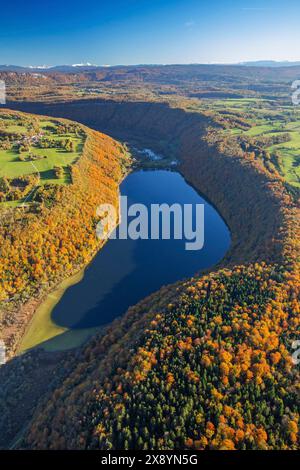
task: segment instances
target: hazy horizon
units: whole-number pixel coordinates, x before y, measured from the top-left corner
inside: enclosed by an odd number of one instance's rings
[[[170,63],[127,63],[105,64],[94,64],[87,62],[78,63],[74,64],[70,63],[63,63],[41,64],[34,64],[0,63],[0,66],[13,67],[29,68],[36,69],[48,69],[56,67],[72,67],[76,68],[85,67],[100,67],[104,68],[117,67],[131,67],[156,66],[160,67],[165,66],[189,66],[205,65],[228,66],[244,66],[250,64],[260,64],[271,63],[275,65],[280,64],[278,65],[284,64],[292,66],[295,64],[300,66],[300,59],[296,60],[283,60],[262,59],[258,60],[233,62],[198,62],[190,63],[192,62]]]

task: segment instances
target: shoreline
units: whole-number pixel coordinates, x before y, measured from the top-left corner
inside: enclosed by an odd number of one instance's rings
[[[38,304],[31,316],[30,320],[27,324],[16,345],[15,352],[12,357],[28,352],[30,350],[41,347],[42,343],[44,345],[42,349],[48,352],[56,352],[69,350],[80,346],[93,334],[100,331],[104,327],[99,327],[76,330],[61,327],[55,324],[51,319],[52,312],[63,296],[67,289],[78,283],[83,279],[85,271],[90,264],[106,243],[107,240],[99,246],[98,249],[91,253],[90,258],[86,264],[78,269],[75,273],[68,276],[57,283],[54,287],[50,288],[38,302]],[[46,319],[46,326],[50,327],[50,331],[56,331],[57,333],[51,336],[45,338],[38,344],[33,344],[32,337],[40,324],[41,318]],[[57,349],[56,345],[61,343],[58,338],[64,334],[64,341],[67,334],[68,336],[67,346],[62,347],[62,343]],[[119,189],[122,182],[132,170],[132,167],[123,176],[119,184]],[[75,344],[71,341],[75,339]],[[40,330],[38,335],[41,336]],[[42,331],[46,331],[44,327]],[[26,305],[22,306],[26,308]]]
[[[42,344],[43,343],[56,337],[66,332],[67,328],[60,327],[51,321],[51,313],[64,294],[67,289],[81,280],[83,277],[84,268],[77,273],[62,280],[55,288],[46,293],[36,309],[19,343],[16,353],[16,355],[22,354],[35,347],[37,347],[36,341],[40,338]],[[34,336],[37,340],[32,340]],[[39,329],[42,324],[43,328]]]
[[[97,246],[92,247],[92,249],[85,260],[71,266],[68,272],[63,273],[47,286],[40,284],[37,288],[35,293],[28,299],[24,302],[19,302],[8,304],[3,309],[4,314],[14,318],[12,322],[3,323],[3,330],[1,327],[1,336],[5,342],[6,348],[6,363],[23,353],[33,349],[41,343],[46,351],[61,351],[70,349],[82,344],[83,341],[95,331],[86,330],[83,335],[75,331],[73,335],[66,328],[56,325],[51,319],[51,313],[56,304],[58,303],[66,290],[72,285],[80,281],[86,268],[106,242],[98,241]],[[82,125],[88,134],[80,160],[81,162],[84,156],[87,165],[90,158],[90,150],[86,145],[89,139],[96,139],[99,134],[100,138],[100,146],[103,138],[111,139],[111,138],[91,130]],[[114,203],[117,204],[120,184],[132,169],[132,159],[129,166],[121,167],[122,159],[118,158],[118,166],[121,173],[116,181],[115,190]],[[62,336],[66,345],[61,343]],[[34,338],[38,338],[37,342]]]
[[[76,273],[64,279],[53,289],[48,292],[38,306],[19,343],[16,354],[18,355],[26,352],[31,349],[40,348],[48,352],[53,352],[64,351],[76,348],[82,346],[89,337],[101,331],[111,323],[104,325],[88,328],[73,329],[59,326],[53,322],[51,317],[53,310],[60,301],[67,290],[81,281],[84,277],[85,271],[99,253],[104,244],[93,255],[88,263]],[[155,162],[151,162],[154,163],[151,171],[175,171],[184,178],[186,184],[190,186],[202,197],[206,197],[186,179],[179,167],[175,168],[161,168],[161,164],[155,167]],[[231,250],[231,243],[229,248],[222,258],[215,264],[209,267],[199,271],[198,270],[192,275],[202,275],[221,265]],[[137,171],[150,171],[148,167],[144,168],[143,161],[136,166],[133,166],[130,172],[127,173],[122,181],[131,173]],[[208,200],[206,201],[213,206],[226,225],[229,231],[231,240],[232,240],[232,234],[227,224],[219,210]],[[178,279],[177,283],[184,279]]]
[[[193,187],[199,194],[204,196],[217,210],[229,229],[231,237],[231,244],[223,259],[218,262],[214,267],[216,269],[220,267],[228,267],[235,261],[241,262],[243,257],[240,245],[243,240],[237,234],[241,231],[239,222],[232,215],[232,203],[227,207],[228,198],[223,190],[223,198],[221,190],[221,199],[213,194],[213,190],[215,189],[216,169],[223,175],[224,171],[223,164],[236,169],[238,178],[246,175],[247,169],[242,165],[236,164],[238,159],[234,159],[233,161],[223,154],[221,159],[219,153],[215,146],[210,146],[201,139],[198,143],[199,130],[198,127],[198,120],[199,116],[197,116],[196,128],[188,126],[187,136],[184,132],[181,137],[179,165],[175,170],[181,174],[187,183]],[[205,157],[201,164],[204,165],[200,176],[195,167],[197,162],[194,158],[190,160],[190,156],[194,155],[195,151]],[[249,230],[243,233],[246,240],[245,250],[251,259],[255,258],[255,262],[259,257],[255,253],[253,257],[253,246],[248,246],[249,242]],[[161,170],[161,161],[155,162],[147,160],[145,166],[143,161],[139,163],[140,169],[155,169],[158,165]],[[170,113],[183,112],[180,110],[173,110],[169,109]],[[99,250],[92,256],[86,265],[87,266]],[[201,123],[200,130],[203,130],[203,122],[200,118]],[[133,163],[129,171],[135,170]],[[212,174],[212,181],[207,177]],[[204,271],[206,272],[211,271],[212,267]],[[33,312],[31,317],[35,317],[35,312]],[[218,167],[212,172],[214,166]],[[22,338],[17,342],[21,344]],[[123,178],[127,177],[127,171]],[[198,142],[196,146],[193,142]],[[200,275],[199,271],[195,274]],[[172,171],[174,168],[168,168]],[[217,188],[219,191],[219,184]]]

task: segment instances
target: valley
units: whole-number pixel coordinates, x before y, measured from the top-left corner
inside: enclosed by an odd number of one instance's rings
[[[4,431],[1,444],[33,449],[193,449],[293,449],[297,448],[299,411],[298,402],[299,371],[291,361],[292,342],[299,336],[299,236],[298,111],[288,104],[284,86],[291,77],[291,71],[284,71],[217,68],[196,69],[196,78],[186,77],[186,68],[170,70],[168,79],[176,71],[176,84],[165,84],[165,69],[146,69],[138,94],[133,83],[122,86],[115,75],[105,80],[104,87],[114,87],[113,97],[69,97],[74,85],[69,75],[59,75],[59,87],[54,86],[51,99],[46,99],[29,79],[15,96],[13,84],[8,108],[56,120],[67,119],[78,123],[86,136],[82,154],[72,167],[72,181],[37,190],[43,194],[40,203],[29,207],[16,229],[6,223],[2,227],[4,267],[9,276],[2,292],[5,317],[3,324],[11,359],[0,371],[5,383],[0,395],[3,404],[17,391],[24,404],[19,416],[9,403],[0,425]],[[212,213],[217,207],[220,226],[214,231],[220,235],[229,227],[231,236],[223,246],[219,237],[215,243],[221,251],[204,261],[194,255],[190,262],[171,251],[171,258],[164,258],[160,252],[153,285],[148,277],[141,283],[147,288],[138,296],[140,273],[123,287],[131,292],[131,297],[119,308],[122,297],[121,270],[109,256],[109,242],[103,247],[94,240],[94,209],[106,196],[117,206],[119,185],[124,188],[133,179],[138,189],[137,171],[124,178],[135,164],[128,152],[131,147],[148,149],[177,163],[175,173],[158,168],[146,172],[142,185],[150,195],[155,188],[169,188],[173,178],[180,178],[196,198],[203,197]],[[102,261],[103,292],[115,285],[121,297],[113,297],[116,312],[125,314],[115,320],[106,303],[106,326],[74,350],[57,352],[34,349],[14,358],[29,319],[33,318],[40,300],[68,275],[75,274],[90,262],[100,248],[100,252],[87,270],[83,280],[69,289],[53,311],[53,318],[60,327],[101,327],[93,316],[81,323],[83,308],[91,309],[100,300],[92,294],[85,301],[84,296],[96,282],[93,266]],[[48,388],[35,377],[37,368],[50,373]],[[23,245],[25,260],[10,262],[11,255]],[[249,90],[248,78],[255,75],[262,92]],[[30,298],[36,299],[29,315],[22,316],[23,306]],[[36,383],[36,403],[32,405],[29,400],[31,380]],[[29,341],[24,350],[46,339],[43,332],[37,340]],[[94,76],[89,86],[103,86],[102,79]],[[167,97],[160,94],[166,86],[175,93]],[[74,346],[73,340],[66,336],[61,345]],[[91,76],[82,74],[77,82],[89,82]],[[235,73],[235,85],[231,88],[226,81]],[[21,235],[22,245],[17,244],[14,230]],[[112,281],[105,288],[110,267]],[[120,248],[118,263],[127,251]],[[7,303],[6,299],[17,295],[17,301]],[[48,80],[57,83],[57,76],[49,75]],[[158,183],[164,173],[169,181]],[[42,233],[36,227],[45,220]],[[50,237],[49,248],[41,243]],[[35,242],[33,251],[29,228]],[[9,337],[16,321],[15,335]],[[18,369],[23,380],[16,378]],[[50,329],[46,319],[46,335]]]
[[[126,312],[128,308],[157,290],[163,285],[170,284],[188,277],[217,263],[222,259],[230,244],[230,236],[227,227],[214,209],[188,185],[178,173],[162,170],[137,171],[130,174],[121,184],[121,194],[127,196],[128,204],[143,203],[150,208],[151,203],[187,204],[205,204],[204,249],[195,252],[183,250],[184,240],[109,240],[84,272],[69,280],[68,284],[73,284],[63,295],[62,299],[51,309],[53,304],[60,296],[51,293],[36,313],[32,323],[21,344],[21,351],[37,346],[47,350],[66,349],[78,346],[88,337]]]

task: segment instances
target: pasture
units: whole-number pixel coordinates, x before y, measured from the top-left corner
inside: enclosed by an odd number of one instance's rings
[[[85,136],[80,127],[76,124],[65,123],[59,120],[34,117],[20,113],[6,113],[8,112],[0,109],[0,179],[4,178],[11,182],[16,178],[24,177],[30,175],[37,175],[39,179],[39,185],[50,184],[69,184],[71,181],[71,173],[70,168],[79,158],[82,153],[84,144]],[[21,201],[11,200],[8,199],[1,204],[6,204],[13,207]]]
[[[296,187],[300,187],[300,110],[290,105],[277,106],[275,111],[272,100],[248,99],[232,99],[213,101],[210,102],[210,108],[221,114],[227,115],[231,113],[234,117],[242,118],[252,126],[248,129],[244,130],[240,127],[234,127],[223,132],[236,136],[246,136],[254,139],[264,137],[273,137],[281,133],[288,133],[290,137],[290,141],[264,147],[271,155],[276,153],[278,164],[278,170],[288,183]]]

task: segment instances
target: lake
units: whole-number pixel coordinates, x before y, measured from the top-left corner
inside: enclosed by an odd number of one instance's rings
[[[95,257],[79,278],[75,279],[77,283],[57,294],[59,301],[52,301],[56,295],[50,294],[47,307],[43,306],[36,314],[23,342],[23,350],[57,336],[55,343],[44,343],[55,349],[62,349],[76,345],[100,327],[110,322],[117,317],[125,313],[129,306],[133,305],[162,286],[189,277],[202,270],[213,266],[223,258],[230,245],[230,232],[223,219],[214,207],[183,179],[179,172],[164,170],[141,171],[130,173],[120,186],[121,195],[127,196],[129,206],[134,203],[141,203],[150,209],[151,204],[193,204],[204,204],[204,247],[198,251],[189,251],[185,249],[186,240],[150,240],[109,240]]]
[[[146,296],[165,285],[193,275],[200,270],[212,266],[222,259],[228,249],[230,242],[229,230],[217,211],[190,186],[178,172],[156,171],[140,171],[130,174],[121,185],[121,194],[128,196],[128,204],[141,203],[150,208],[151,204],[167,203],[192,204],[204,204],[204,246],[202,250],[196,251],[186,251],[185,246],[185,240],[110,240],[97,255],[87,269],[81,282],[68,289],[52,313],[52,320],[58,325],[69,328],[89,328],[107,323],[125,312],[129,306],[133,305]]]

